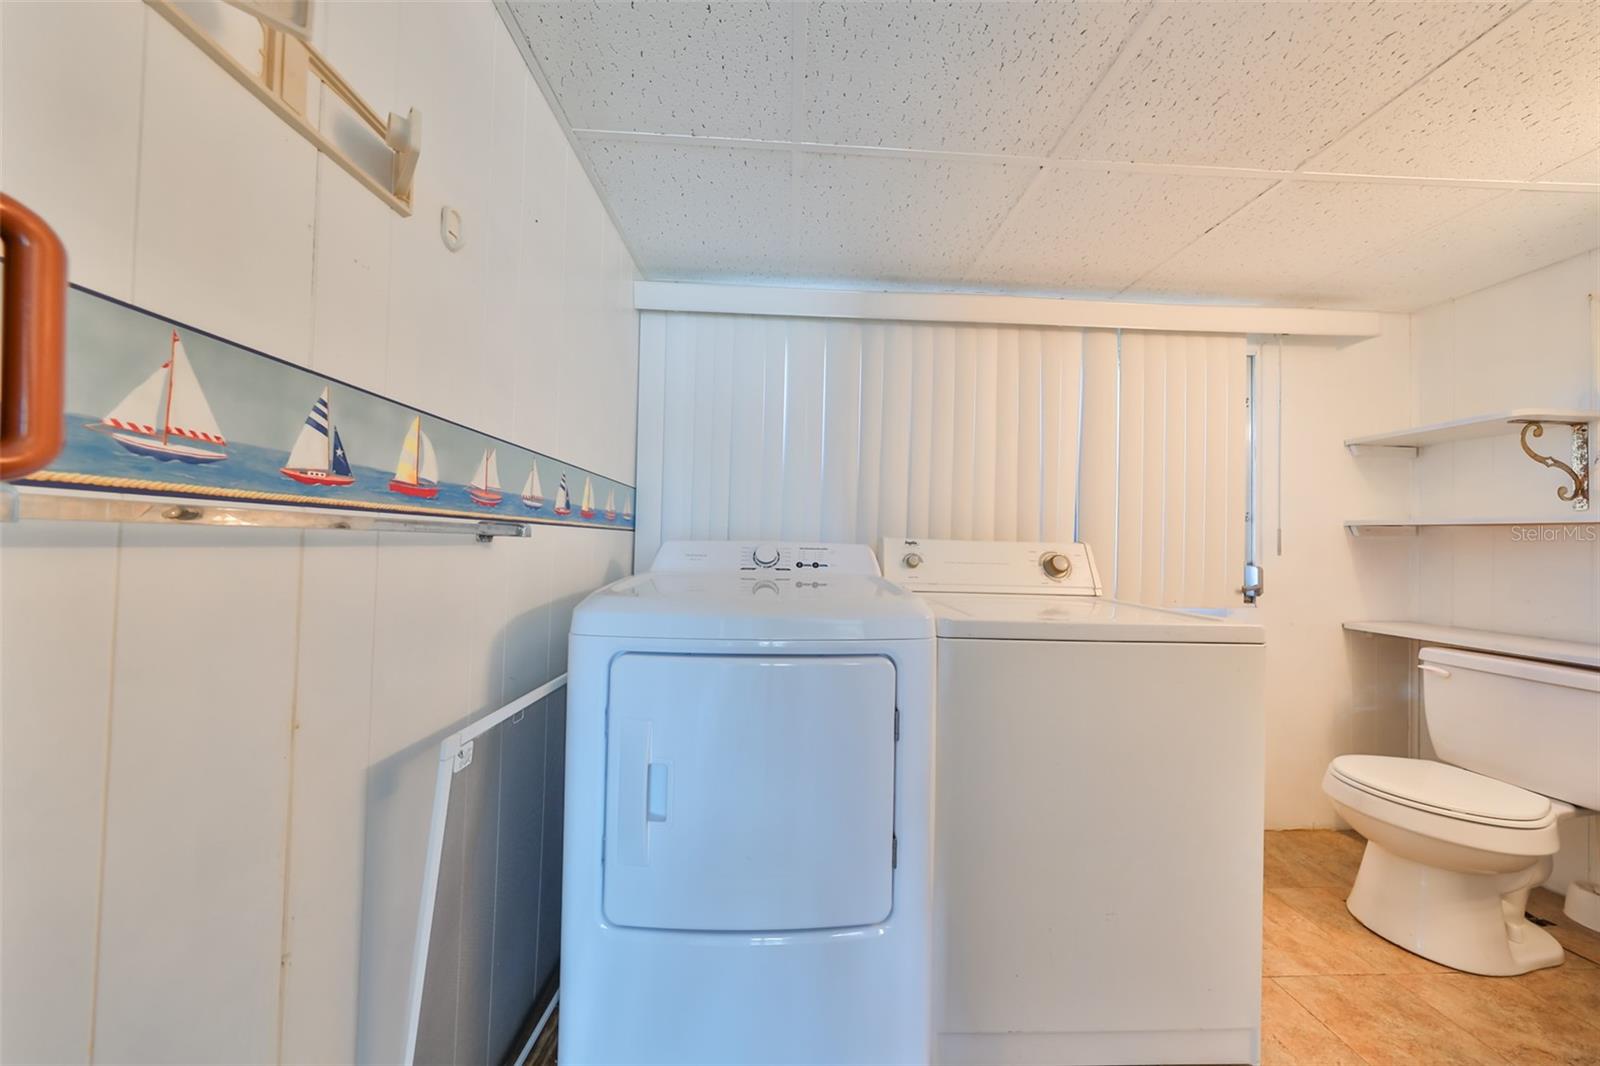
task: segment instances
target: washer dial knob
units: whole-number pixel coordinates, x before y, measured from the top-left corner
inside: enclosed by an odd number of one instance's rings
[[[1040,564],[1044,574],[1053,580],[1061,580],[1070,575],[1072,567],[1070,558],[1065,554],[1058,552],[1048,552],[1041,557]]]
[[[773,545],[759,545],[752,551],[752,560],[757,567],[770,568],[775,566],[779,560],[780,556],[779,550]]]
[[[902,564],[908,569],[916,569],[922,564],[923,560],[922,556],[918,553],[912,552],[905,555],[902,560]]]

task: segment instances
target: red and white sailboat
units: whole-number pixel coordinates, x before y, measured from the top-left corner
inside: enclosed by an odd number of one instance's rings
[[[580,517],[586,519],[595,517],[596,513],[591,478],[586,477],[580,507]]]
[[[163,461],[176,461],[193,465],[213,463],[228,458],[227,452],[200,446],[195,441],[225,449],[227,444],[204,395],[176,330],[172,331],[169,359],[122,400],[107,416],[89,427],[106,433],[130,453]]]
[[[631,506],[632,497],[630,493],[625,495],[624,507],[622,513],[623,520],[630,521],[634,518]]]
[[[467,491],[472,500],[481,506],[496,507],[501,503],[503,496],[498,478],[496,449],[485,449],[473,481],[469,485]]]
[[[608,490],[608,494],[604,511],[604,516],[607,521],[615,521],[617,517],[617,513],[614,490]]]
[[[437,458],[432,442],[421,428],[419,416],[414,416],[405,436],[394,475],[389,484],[390,491],[417,498],[434,499],[439,493]]]

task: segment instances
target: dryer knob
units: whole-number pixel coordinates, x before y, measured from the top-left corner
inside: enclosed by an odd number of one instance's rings
[[[912,552],[905,555],[902,560],[903,565],[909,569],[916,569],[922,564],[923,560],[920,554]]]
[[[779,560],[780,554],[777,547],[770,545],[759,545],[752,551],[752,561],[759,567],[767,568],[775,566]]]
[[[1070,575],[1072,567],[1070,558],[1064,554],[1057,552],[1048,552],[1041,559],[1041,566],[1045,574],[1052,579],[1057,580],[1063,579]]]

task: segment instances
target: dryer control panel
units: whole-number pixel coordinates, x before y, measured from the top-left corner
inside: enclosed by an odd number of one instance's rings
[[[1076,542],[1026,542],[885,538],[882,544],[883,575],[909,589],[920,591],[1082,596],[1100,596],[1102,589],[1089,545]]]
[[[754,574],[767,573],[813,577],[832,575],[882,576],[870,547],[858,544],[731,540],[727,541],[671,541],[662,545],[651,567],[651,572],[705,572]]]

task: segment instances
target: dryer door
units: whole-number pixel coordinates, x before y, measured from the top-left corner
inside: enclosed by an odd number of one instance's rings
[[[858,926],[882,922],[892,909],[895,755],[895,672],[892,662],[882,657],[789,657],[634,654],[621,655],[612,663],[608,716],[607,810],[603,902],[607,920],[623,926],[708,931],[771,931]]]

